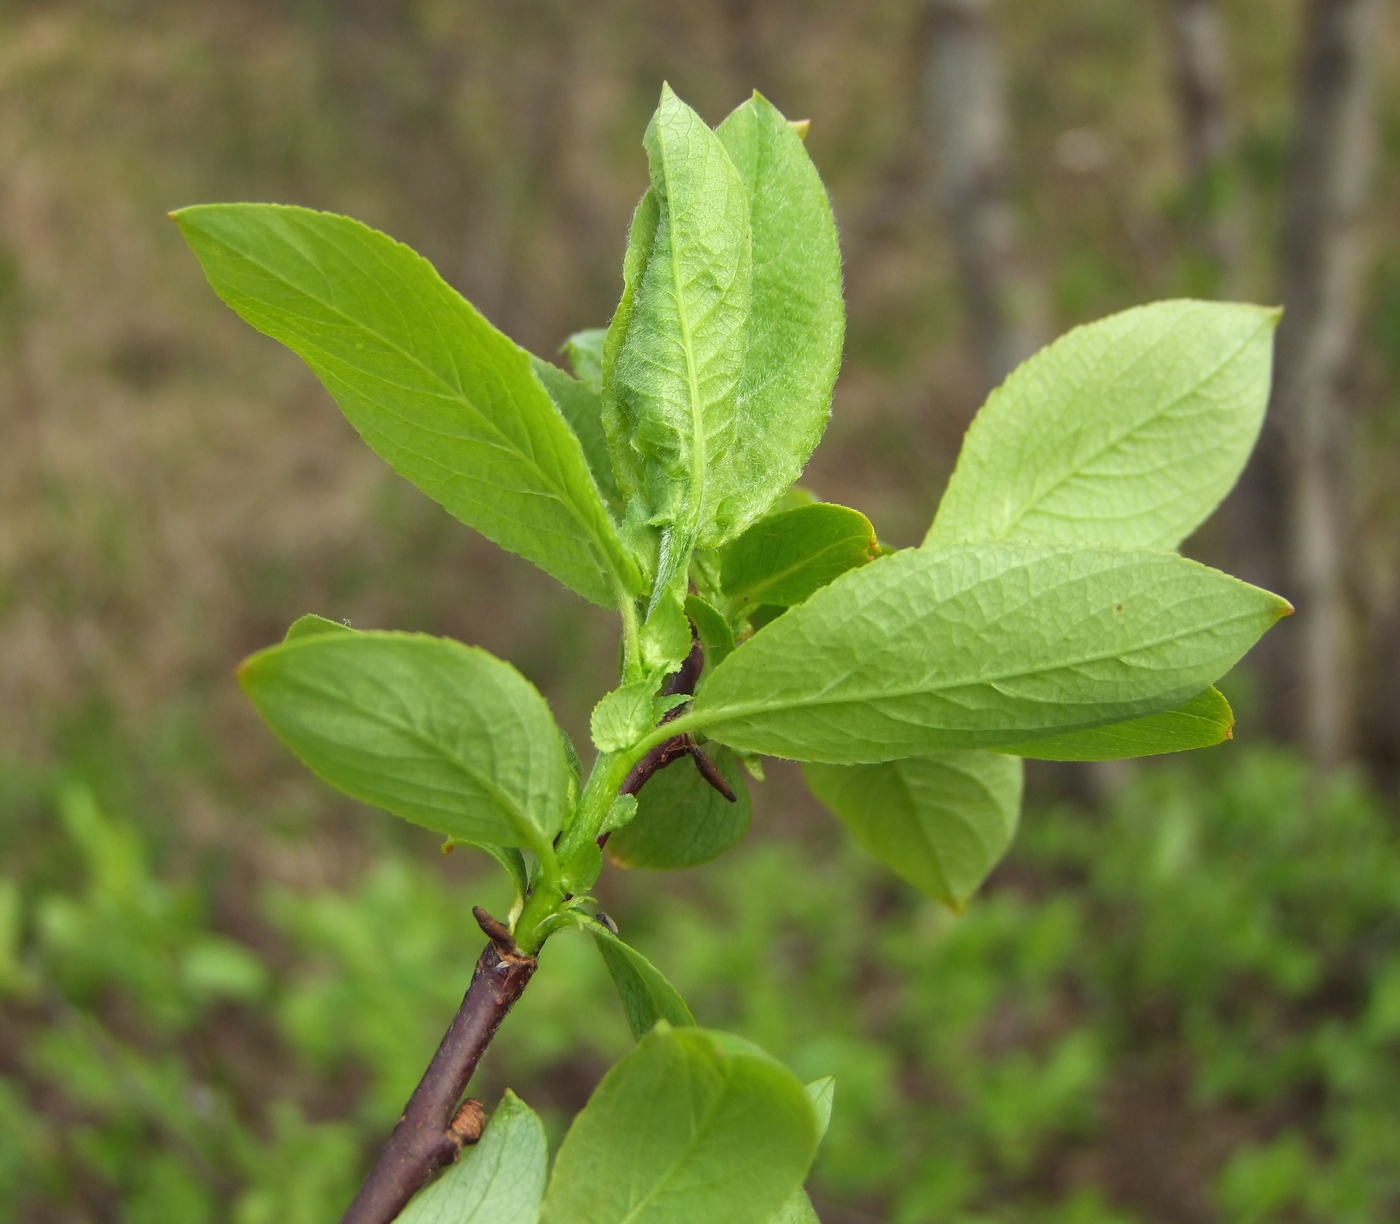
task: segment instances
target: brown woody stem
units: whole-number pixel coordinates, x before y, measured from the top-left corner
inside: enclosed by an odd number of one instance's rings
[[[479,958],[470,984],[457,1013],[375,1165],[344,1215],[340,1224],[390,1224],[433,1173],[455,1159],[464,1144],[474,1142],[481,1134],[482,1116],[480,1104],[470,1100],[459,1105],[459,1099],[502,1020],[519,997],[536,969],[536,959],[520,954],[507,928],[478,907],[473,912],[491,940]]]

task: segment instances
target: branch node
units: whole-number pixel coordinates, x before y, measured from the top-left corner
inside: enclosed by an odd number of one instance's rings
[[[508,927],[493,917],[480,906],[474,906],[472,912],[479,926],[506,958],[516,958],[520,956],[519,950]]]

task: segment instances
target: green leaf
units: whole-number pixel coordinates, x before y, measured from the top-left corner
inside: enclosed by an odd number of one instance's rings
[[[503,547],[526,557],[587,598],[608,608],[640,588],[640,577],[613,527],[576,438],[536,377],[528,354],[483,319],[422,257],[385,235],[344,217],[284,205],[239,204],[187,207],[174,215],[218,295],[255,328],[291,347],[312,367],[365,441],[399,473],[460,519]]]
[[[1285,600],[1172,553],[991,542],[947,549],[917,549],[886,556],[844,575],[762,629],[710,674],[689,712],[675,721],[676,732],[700,729],[734,748],[825,763],[870,763],[954,748],[1000,747],[1158,712],[1180,703],[1225,673],[1273,622],[1291,610]]]
[[[745,780],[733,752],[711,744],[706,750],[737,798],[732,804],[702,778],[691,760],[679,760],[651,777],[639,793],[636,817],[610,837],[606,848],[609,858],[620,866],[657,869],[681,869],[711,861],[740,841],[751,821],[751,804]]]
[[[601,392],[603,377],[603,354],[607,331],[606,327],[582,330],[570,336],[562,350],[567,356],[576,378],[596,391]]]
[[[549,708],[536,689],[508,664],[479,649],[427,635],[381,632],[315,635],[256,653],[242,664],[238,674],[246,693],[281,740],[320,778],[353,797],[466,843],[541,849],[560,827],[568,800],[569,770]]]
[[[668,589],[677,574],[682,580],[695,543],[706,535],[727,487],[718,464],[736,446],[736,405],[743,368],[751,297],[749,196],[717,135],[665,86],[644,140],[651,166],[651,190],[638,211],[624,273],[625,291],[605,347],[605,420],[623,493],[641,498],[648,521],[670,536],[671,573],[660,576],[659,585]]]
[[[694,1028],[672,1029],[662,1024],[643,1038],[607,1075],[572,1125],[558,1153],[540,1224],[765,1224],[801,1184],[818,1144],[814,1110],[800,1082],[786,1068],[755,1047],[730,1035]]]
[[[537,1115],[509,1090],[493,1113],[479,1143],[465,1150],[457,1162],[417,1194],[398,1217],[395,1224],[536,1224],[546,1182],[547,1148],[543,1127]]]
[[[806,1084],[805,1088],[817,1116],[819,1141],[824,1138],[829,1125],[834,1102],[835,1080],[831,1075]]]
[[[532,357],[533,369],[556,407],[565,419],[581,445],[587,465],[597,487],[613,510],[620,513],[623,506],[613,469],[610,448],[603,428],[601,395],[597,385],[574,379],[551,363]]]
[[[599,923],[588,928],[609,971],[623,1005],[634,1039],[641,1040],[661,1020],[678,1027],[693,1026],[695,1022],[689,1008],[676,990],[646,958]]]
[[[781,1209],[770,1219],[770,1224],[822,1224],[817,1215],[805,1190],[799,1189],[786,1201]]]
[[[621,687],[605,695],[595,706],[590,717],[590,734],[596,747],[603,752],[615,752],[629,747],[645,736],[655,725],[658,715],[654,714],[655,684],[643,681]]]
[[[726,118],[716,132],[748,190],[752,252],[752,313],[737,406],[735,442],[723,461],[723,484],[706,544],[731,538],[768,509],[783,490],[800,475],[825,428],[842,350],[844,326],[839,241],[827,194],[800,135],[766,99],[756,93]]]
[[[974,540],[1011,538],[1172,549],[1204,520],[1234,484],[1258,434],[1269,393],[1272,341],[1279,311],[1237,304],[1174,300],[1136,308],[1071,331],[1024,363],[992,394],[967,433],[956,468],[925,543],[944,545]]]
[[[1234,717],[1227,700],[1215,688],[1209,688],[1174,709],[1141,718],[1047,738],[995,750],[1033,759],[1064,761],[1114,760],[1191,750],[1216,745],[1232,737]]]
[[[869,562],[878,551],[874,530],[864,515],[848,507],[826,503],[815,503],[760,519],[724,548],[721,555],[721,587],[737,609],[768,605],[788,607],[799,604],[841,574]]]
[[[688,596],[684,606],[686,614],[690,620],[701,643],[706,667],[713,668],[733,651],[735,644],[734,634],[729,624],[722,614],[705,600],[697,596]]]
[[[323,634],[346,633],[354,632],[348,625],[322,617],[316,614],[309,613],[300,617],[289,627],[284,636],[284,642],[290,642],[301,638]]]
[[[980,751],[951,751],[868,765],[846,766],[807,764],[803,769],[811,791],[847,826],[864,849],[921,891],[959,912],[1009,847],[1017,825],[1020,808],[1023,770],[1019,759]]]

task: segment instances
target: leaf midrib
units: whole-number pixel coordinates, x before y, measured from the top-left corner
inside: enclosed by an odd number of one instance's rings
[[[941,685],[936,682],[910,688],[883,688],[877,692],[842,696],[820,694],[768,703],[750,703],[724,708],[723,712],[707,717],[707,711],[697,710],[676,720],[674,726],[713,726],[755,714],[800,707],[866,703],[885,698],[901,698],[933,694],[966,687],[993,685],[1002,681],[1037,675],[1121,657],[1125,653],[1136,653],[1250,618],[1259,613],[1243,612],[1200,629],[1184,631],[1148,641],[1132,648],[1132,652],[1112,651],[1078,657],[1035,669],[1016,670],[961,680]]]

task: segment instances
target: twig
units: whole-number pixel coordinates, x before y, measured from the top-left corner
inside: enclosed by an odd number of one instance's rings
[[[483,1116],[480,1103],[469,1099],[458,1106],[458,1101],[498,1027],[533,975],[538,961],[520,953],[506,927],[477,906],[472,912],[491,940],[480,957],[460,1007],[377,1162],[341,1220],[341,1224],[389,1224],[435,1171],[456,1159],[461,1147],[480,1138]]]

